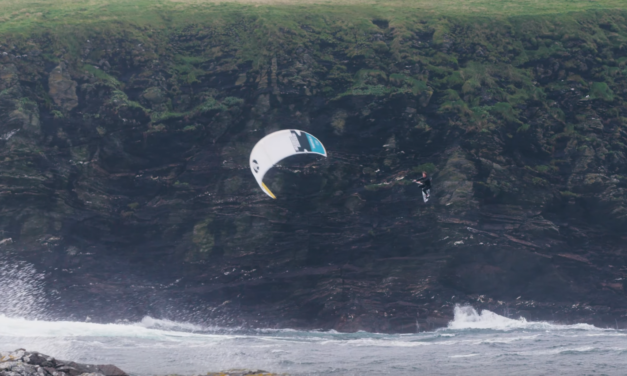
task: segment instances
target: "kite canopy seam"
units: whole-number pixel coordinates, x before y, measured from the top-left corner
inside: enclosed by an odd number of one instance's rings
[[[249,161],[251,170],[261,189],[271,198],[276,199],[276,197],[263,182],[263,178],[268,170],[282,160],[291,156],[299,154],[318,154],[327,157],[326,150],[321,142],[314,136],[304,131],[291,129],[274,132],[261,139],[255,146],[251,152]]]

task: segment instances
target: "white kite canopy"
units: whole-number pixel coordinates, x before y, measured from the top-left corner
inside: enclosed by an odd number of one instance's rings
[[[298,130],[289,129],[275,132],[268,135],[263,138],[256,144],[251,153],[250,158],[250,167],[253,174],[259,185],[266,194],[275,199],[276,197],[263,182],[263,178],[267,171],[280,161],[290,156],[300,154],[318,154],[326,157],[327,155],[325,148],[317,138],[306,132]]]

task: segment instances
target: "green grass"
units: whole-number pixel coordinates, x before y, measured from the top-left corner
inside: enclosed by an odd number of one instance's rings
[[[92,74],[103,82],[109,85],[114,88],[120,88],[124,86],[115,78],[111,76],[102,70],[97,68],[92,65],[87,64],[83,66],[84,70]]]
[[[235,55],[237,61],[252,61],[255,68],[267,63],[277,51],[284,50],[286,45],[304,45],[313,41],[310,30],[315,31],[317,42],[344,40],[348,47],[346,52],[347,57],[364,56],[368,58],[385,55],[410,62],[424,63],[424,59],[408,51],[402,41],[420,32],[432,31],[435,44],[444,44],[460,21],[481,18],[487,27],[470,29],[467,40],[485,45],[488,49],[493,32],[504,33],[508,23],[521,31],[520,37],[524,37],[525,29],[533,28],[550,34],[560,20],[555,14],[600,10],[627,11],[627,1],[621,0],[414,0],[308,0],[241,0],[237,1],[201,0],[0,0],[0,34],[11,43],[37,35],[50,35],[49,42],[57,52],[48,56],[48,60],[61,59],[62,49],[75,56],[84,48],[86,40],[107,37],[111,40],[121,37],[130,43],[144,42],[154,46],[154,59],[169,49],[163,34],[179,33],[189,29],[212,38],[217,46],[189,56],[178,55],[171,69],[183,83],[194,84],[205,72],[203,65],[208,60],[230,53]],[[475,95],[480,89],[494,86],[494,80],[504,77],[501,66],[467,66],[459,78],[466,94]],[[427,68],[436,78],[447,77],[459,64],[451,54],[440,53],[430,57]],[[386,95],[390,93],[378,84],[368,84],[354,89],[363,94]],[[381,27],[392,30],[395,38],[391,44],[371,40],[371,35],[381,32]],[[535,41],[540,47],[530,54],[551,56],[560,46]],[[103,50],[92,50],[89,59],[98,62]],[[347,81],[355,80],[338,70],[336,79]],[[404,86],[413,91],[425,89],[408,82]],[[587,38],[590,48],[594,48],[597,36]],[[376,24],[373,20],[387,21],[387,27]],[[523,53],[518,59],[520,65],[527,59]],[[495,52],[499,57],[509,52],[504,50]],[[622,29],[608,20],[610,28]],[[500,23],[501,30],[495,30],[494,23]],[[416,77],[420,81],[426,81],[425,77]],[[513,98],[515,102],[525,98]]]
[[[95,25],[105,22],[155,28],[167,28],[190,24],[214,24],[227,23],[235,17],[250,16],[260,16],[272,23],[290,23],[284,16],[297,14],[304,18],[323,13],[329,16],[351,16],[356,23],[361,18],[376,18],[388,20],[392,28],[396,22],[417,16],[466,16],[501,17],[535,15],[602,9],[626,9],[627,5],[624,0],[461,0],[324,0],[241,0],[233,1],[211,0],[8,0],[0,0],[0,33],[36,29],[55,28],[60,26]]]
[[[546,99],[550,93],[572,91],[580,96],[582,105],[602,105],[623,108],[624,78],[627,74],[627,58],[622,56],[627,46],[627,0],[337,0],[333,1],[261,0],[222,1],[214,0],[0,0],[0,51],[10,50],[12,44],[19,51],[41,50],[41,59],[49,63],[67,61],[77,69],[94,76],[111,90],[109,102],[116,111],[124,107],[150,114],[154,124],[170,119],[191,117],[214,111],[227,111],[240,105],[242,100],[227,93],[198,91],[214,75],[228,72],[234,81],[272,85],[269,70],[279,62],[278,81],[287,87],[304,88],[331,100],[349,96],[376,97],[380,100],[397,95],[414,98],[416,107],[432,106],[454,127],[464,124],[465,130],[489,133],[499,128],[508,128],[509,136],[531,137],[538,126],[524,119],[526,105],[542,103],[545,120],[564,126],[563,135],[577,138],[574,124],[568,125],[563,109]],[[96,67],[104,57],[111,59],[118,50],[133,58],[146,78],[152,74],[150,65],[156,62],[168,72],[171,91],[167,95],[170,100],[180,93],[189,93],[190,101],[186,107],[171,101],[154,109],[141,100],[130,101],[114,62],[107,72]],[[536,68],[548,58],[562,62],[559,78],[547,84],[538,84]],[[595,56],[595,66],[581,77],[578,68],[582,56]],[[342,116],[333,119],[339,132],[344,125]],[[426,124],[416,118],[416,129],[430,130]],[[287,61],[298,61],[299,68],[283,68]],[[352,70],[350,60],[361,63],[358,71]],[[243,63],[252,64],[252,69],[242,69]]]

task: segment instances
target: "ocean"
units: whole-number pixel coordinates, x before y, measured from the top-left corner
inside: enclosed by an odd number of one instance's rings
[[[294,375],[584,375],[627,375],[627,332],[623,330],[600,329],[586,324],[562,325],[507,318],[485,310],[479,313],[471,307],[456,307],[454,319],[443,329],[415,334],[341,333],[333,331],[308,331],[263,329],[253,330],[214,328],[146,317],[139,322],[120,324],[102,324],[83,322],[32,320],[0,315],[0,352],[22,348],[47,354],[60,359],[99,364],[112,363],[133,375],[190,375],[232,369],[249,369]]]
[[[146,317],[137,322],[103,324],[87,322],[57,321],[46,319],[47,300],[41,275],[30,264],[0,259],[0,353],[22,348],[47,354],[59,359],[91,364],[114,364],[132,375],[197,375],[232,369],[248,369],[295,375],[543,375],[627,375],[627,331],[598,328],[587,324],[565,325],[508,318],[486,310],[478,312],[471,306],[457,306],[454,310],[454,318],[447,327],[435,331],[412,334],[344,333],[333,331],[303,331],[284,329],[254,329],[207,327],[193,323]]]

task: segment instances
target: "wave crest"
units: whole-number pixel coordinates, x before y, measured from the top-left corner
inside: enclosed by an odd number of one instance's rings
[[[605,330],[588,324],[581,324],[565,325],[555,324],[543,321],[534,322],[530,322],[523,318],[513,319],[502,316],[488,310],[482,310],[480,313],[471,306],[464,306],[456,305],[454,309],[454,319],[448,324],[447,329],[452,330],[481,329],[504,331],[508,331],[521,329],[530,330],[596,330],[594,331]]]

